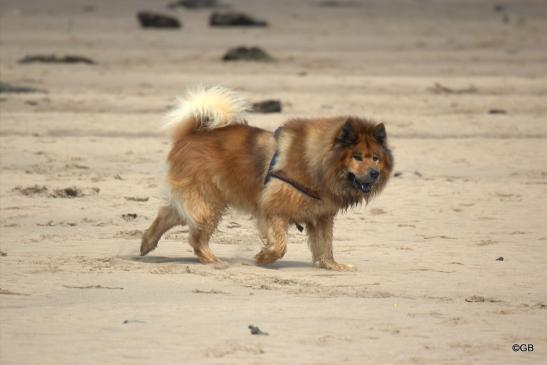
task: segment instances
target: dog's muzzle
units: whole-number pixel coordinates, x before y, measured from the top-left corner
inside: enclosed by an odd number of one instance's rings
[[[364,193],[370,193],[374,185],[377,181],[379,176],[379,172],[374,169],[370,169],[365,177],[359,179],[354,173],[348,173],[348,179],[352,184],[354,188]]]

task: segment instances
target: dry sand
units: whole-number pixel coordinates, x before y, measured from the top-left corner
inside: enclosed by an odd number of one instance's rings
[[[165,1],[0,1],[0,69],[2,82],[42,89],[48,93],[1,94],[0,247],[0,364],[22,364],[541,364],[547,357],[547,231],[546,222],[547,188],[547,8],[544,1],[504,1],[507,10],[495,11],[492,1],[347,1],[338,7],[320,7],[317,1],[229,1],[231,6],[270,21],[271,27],[256,29],[212,29],[206,24],[210,11],[177,11],[184,29],[172,31],[140,30],[135,13],[143,9],[167,12]],[[254,100],[278,97],[284,104],[283,114],[251,114],[250,123],[271,130],[290,117],[354,114],[386,121],[399,173],[375,202],[338,216],[335,229],[335,256],[340,262],[355,264],[356,271],[342,274],[312,267],[304,234],[292,229],[286,258],[269,268],[254,267],[252,259],[261,246],[251,217],[230,211],[212,240],[213,251],[230,264],[224,271],[200,265],[192,254],[183,228],[172,230],[148,257],[137,257],[141,231],[149,225],[162,201],[162,170],[169,139],[158,129],[163,113],[186,88],[199,83],[216,83],[237,89]],[[261,46],[278,60],[273,63],[224,63],[219,60],[228,48],[239,45]],[[76,54],[93,58],[98,65],[20,65],[16,60],[37,53]],[[534,352],[512,352],[512,344],[533,344]],[[270,336],[251,336],[247,325],[257,325]],[[507,114],[489,114],[489,109],[503,109]],[[464,92],[448,92],[434,83]]]

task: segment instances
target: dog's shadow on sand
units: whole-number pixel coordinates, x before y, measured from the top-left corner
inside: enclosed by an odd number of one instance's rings
[[[127,255],[124,256],[118,256],[118,258],[130,261],[145,263],[154,264],[165,264],[169,263],[190,264],[201,264],[197,258],[189,257],[177,257],[155,256],[149,256]]]
[[[228,267],[238,265],[255,267],[270,270],[275,270],[295,268],[308,268],[313,266],[310,262],[294,261],[289,260],[279,261],[271,265],[266,266],[264,265],[256,265],[253,260],[244,258],[224,258],[220,257],[220,260],[228,265]],[[126,256],[118,256],[118,258],[130,261],[151,264],[164,264],[173,263],[191,265],[202,265],[196,257],[177,257],[155,256],[124,255]]]
[[[261,268],[271,270],[287,269],[292,268],[308,268],[313,267],[312,263],[308,262],[296,261],[287,260],[285,261],[279,261],[274,263],[274,264],[266,266],[264,265],[256,265],[253,261],[252,265]]]

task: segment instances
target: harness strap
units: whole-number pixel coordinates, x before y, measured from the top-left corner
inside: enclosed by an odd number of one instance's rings
[[[321,200],[320,196],[318,192],[305,186],[290,178],[285,172],[281,170],[274,172],[273,168],[278,158],[279,152],[278,148],[276,148],[269,165],[268,171],[265,178],[264,185],[268,183],[272,177],[280,180],[290,185],[297,190],[306,195],[312,198],[317,200]],[[275,140],[277,144],[281,129],[281,127],[275,130],[274,135]]]
[[[273,169],[273,167],[277,161],[277,160],[279,153],[277,146],[278,139],[281,131],[281,126],[274,131],[274,137],[276,144],[276,149],[269,164],[269,167],[265,178],[264,185],[265,185],[269,182]]]
[[[280,170],[281,171],[271,172],[270,176],[278,179],[287,183],[302,193],[312,198],[317,200],[321,200],[320,196],[318,192],[307,187],[301,184],[287,176],[284,171]]]

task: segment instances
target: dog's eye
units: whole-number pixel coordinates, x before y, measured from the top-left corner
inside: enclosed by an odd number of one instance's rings
[[[363,161],[363,159],[361,155],[359,154],[355,154],[353,155],[353,159],[354,159],[358,161]]]
[[[377,155],[373,155],[372,158],[373,161],[376,162],[380,161],[380,159]]]

